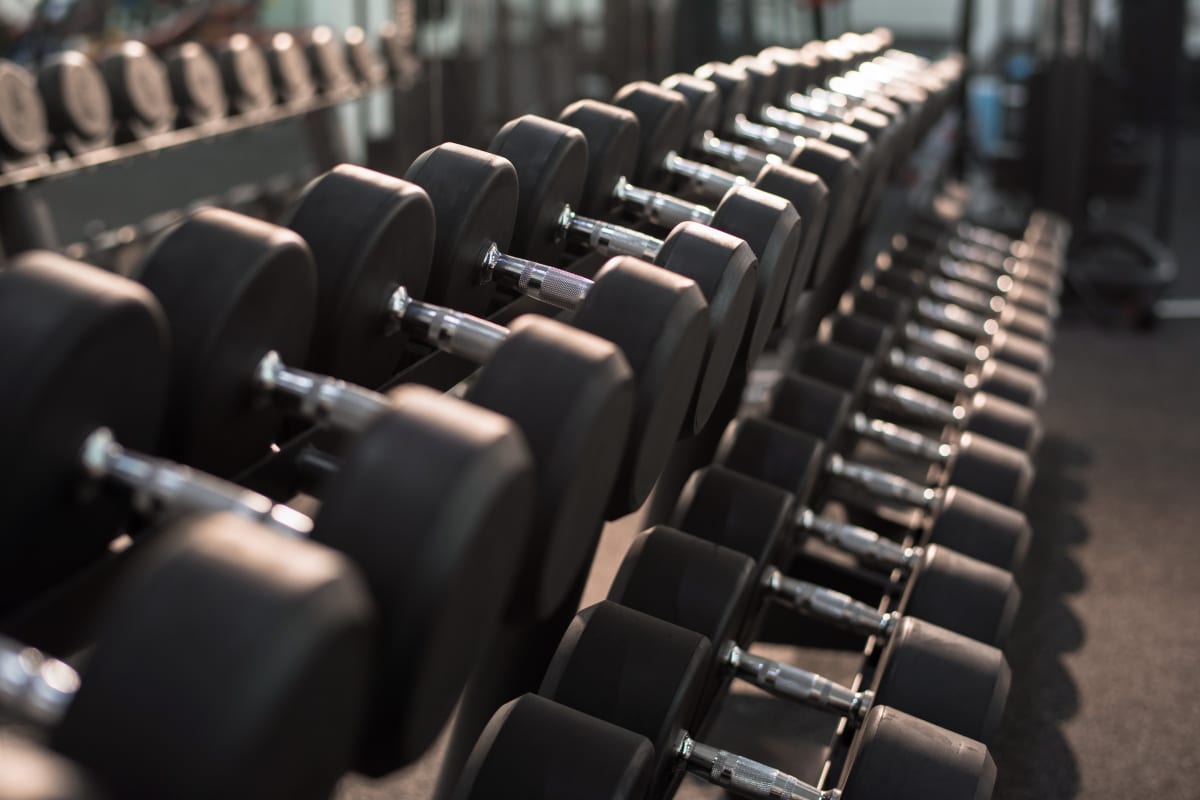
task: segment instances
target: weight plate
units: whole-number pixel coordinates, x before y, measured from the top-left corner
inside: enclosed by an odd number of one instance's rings
[[[582,199],[578,210],[587,216],[606,217],[617,207],[615,193],[619,182],[632,176],[637,167],[640,138],[637,119],[631,112],[593,100],[581,100],[567,106],[558,118],[560,122],[579,129],[584,135],[587,143],[588,164]]]
[[[48,122],[58,144],[75,155],[111,143],[114,125],[112,103],[108,88],[98,67],[85,55],[77,51],[64,51],[50,57],[38,71],[38,87],[45,104]]]
[[[348,93],[353,87],[353,79],[342,40],[338,38],[330,27],[322,25],[314,28],[310,33],[305,49],[312,75],[319,91],[327,97],[337,97]]]
[[[287,225],[308,243],[316,268],[318,295],[314,332],[307,362],[310,369],[373,388],[382,385],[402,367],[408,342],[407,336],[389,331],[389,300],[398,287],[402,287],[415,299],[425,298],[434,246],[434,215],[428,196],[414,184],[354,165],[342,164],[311,182],[302,193]]]
[[[272,36],[266,49],[266,55],[274,88],[279,102],[289,105],[304,104],[311,100],[317,93],[308,61],[301,47],[291,34],[280,32]]]
[[[100,66],[112,98],[114,114],[119,123],[121,135],[127,139],[138,139],[164,132],[172,127],[177,112],[171,96],[170,83],[165,66],[143,43],[131,40],[125,42],[103,59]]]
[[[234,34],[219,48],[217,56],[224,87],[229,103],[229,114],[243,114],[257,112],[273,106],[275,99],[270,67],[262,50],[250,37],[244,34]]]
[[[984,643],[1000,647],[1004,645],[1020,605],[1021,593],[1012,572],[962,554],[929,539],[919,560],[911,571],[898,607],[902,612]]]
[[[179,124],[183,126],[204,124],[225,117],[228,106],[219,66],[204,47],[194,42],[188,42],[177,48],[168,55],[166,63],[171,89],[179,109]]]
[[[266,455],[280,435],[285,414],[256,391],[256,372],[263,357],[274,350],[285,364],[301,365],[309,347],[316,302],[316,278],[311,254],[299,236],[283,228],[223,209],[210,208],[197,212],[159,238],[134,274],[165,308],[172,342],[171,389],[163,448],[165,456],[222,477],[232,477]]]
[[[695,70],[694,74],[698,77],[712,82],[719,89],[721,96],[720,112],[719,117],[721,121],[718,133],[732,129],[738,116],[749,112],[751,87],[745,72],[729,65],[716,62],[710,62]]]
[[[357,26],[350,26],[344,33],[343,40],[349,67],[354,80],[362,87],[373,88],[381,85],[387,81],[388,75],[387,67],[377,50],[368,43],[364,29]]]
[[[672,182],[663,166],[669,153],[682,154],[686,149],[692,130],[689,126],[689,105],[684,95],[653,83],[640,81],[623,86],[614,97],[613,104],[634,113],[637,118],[640,135],[637,167],[633,177],[635,182],[648,188],[663,188]]]
[[[683,73],[670,76],[662,81],[662,86],[683,96],[688,106],[688,119],[687,130],[695,136],[718,132],[720,128],[721,96],[717,86],[711,81]]]
[[[672,516],[671,525],[692,535],[747,555],[763,568],[776,563],[789,539],[794,511],[792,494],[761,481],[720,466],[710,466],[695,472],[684,486]]]
[[[49,146],[49,133],[46,112],[33,77],[24,69],[8,61],[0,60],[0,150],[14,159],[24,159],[43,154]]]

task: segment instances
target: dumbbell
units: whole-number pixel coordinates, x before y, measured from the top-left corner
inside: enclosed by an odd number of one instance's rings
[[[839,420],[830,420],[843,426],[839,429],[810,421],[803,427],[807,432],[826,437],[837,450],[852,451],[855,438],[871,440],[898,454],[937,464],[940,484],[958,486],[1000,503],[1019,508],[1023,505],[1034,476],[1034,468],[1027,453],[977,433],[953,428],[944,429],[939,436],[929,435],[878,417],[876,410],[881,407],[886,411],[896,405],[895,399],[908,400],[908,393],[877,376],[872,359],[846,347],[810,341],[794,346],[786,362],[792,373],[819,381],[848,392],[852,409]]]
[[[141,140],[171,130],[177,117],[178,112],[172,97],[167,69],[160,59],[142,42],[129,39],[108,52],[101,60],[99,65],[111,98],[113,114],[116,121],[116,139],[118,143]]]
[[[704,636],[607,601],[582,611],[571,623],[544,678],[538,694],[646,737],[653,745],[656,758],[651,797],[669,796],[686,771],[744,798],[800,798],[824,800],[888,797],[897,800],[940,798],[976,798],[989,796],[996,769],[984,745],[882,705],[872,708],[859,728],[837,790],[821,790],[779,770],[695,740],[689,732],[702,712],[699,706],[714,654],[712,645]]]
[[[219,66],[213,56],[201,45],[195,42],[187,42],[171,50],[164,58],[170,87],[177,110],[175,125],[180,128],[204,125],[226,116],[229,107]]]
[[[228,114],[235,115],[260,113],[275,106],[275,91],[272,85],[271,68],[263,51],[257,43],[246,34],[238,33],[223,42],[217,49],[216,56],[229,105]]]
[[[597,103],[592,106],[572,105],[561,115],[560,123],[528,114],[509,123],[495,136],[489,149],[509,160],[515,169],[521,190],[513,248],[520,255],[552,262],[563,259],[566,252],[633,255],[690,276],[704,265],[722,277],[735,249],[745,244],[746,254],[756,265],[734,296],[723,282],[706,291],[712,317],[711,353],[721,355],[726,366],[750,363],[761,351],[777,317],[784,287],[794,265],[799,242],[798,215],[787,201],[752,189],[732,194],[716,213],[704,207],[692,207],[692,216],[667,214],[649,221],[670,231],[665,240],[603,221],[603,216],[620,202],[619,193],[630,192],[628,204],[639,216],[652,217],[660,199],[641,193],[623,178],[636,160],[637,132],[626,112]],[[604,127],[614,138],[597,137],[593,107],[609,109],[621,115],[616,129]],[[730,338],[718,339],[716,335],[729,326],[721,319],[734,311],[745,314],[746,326]],[[713,286],[713,278],[696,280],[702,287]]]
[[[548,453],[538,467],[548,470],[543,495],[547,508],[560,503],[562,512],[585,505],[581,498],[607,492],[607,513],[615,519],[639,507],[657,479],[691,401],[704,349],[705,302],[694,282],[624,258],[603,267],[588,289],[573,320],[576,328],[543,341],[537,354],[521,354],[524,346],[514,343],[502,369],[473,387],[470,395],[527,421],[529,438]],[[313,249],[320,289],[310,365],[342,378],[378,385],[391,377],[409,341],[436,346],[479,364],[488,361],[509,335],[498,325],[420,300],[424,296],[461,297],[475,276],[460,262],[429,267],[431,255],[438,254],[430,197],[417,185],[345,164],[310,184],[288,223]],[[611,377],[591,373],[595,366],[568,369],[569,348],[581,340],[594,343],[583,348],[589,361],[602,351],[610,358],[623,352],[635,371],[633,425],[622,415],[620,428],[612,421],[615,392],[627,390],[629,364]],[[577,538],[592,527],[581,509],[556,529]],[[474,258],[494,239],[463,231],[462,240]],[[568,352],[555,357],[561,374],[545,370],[557,337]],[[554,328],[549,320],[528,320],[521,325],[537,330]],[[476,231],[494,218],[481,211],[470,223]],[[549,294],[561,271],[546,273]],[[485,184],[484,199],[498,195],[494,184]],[[615,343],[615,347],[583,332],[590,330]],[[511,180],[511,170],[500,169],[498,174]],[[640,325],[628,325],[631,312]]]
[[[351,72],[355,80],[360,87],[371,89],[381,86],[388,81],[388,69],[379,52],[368,42],[365,30],[358,26],[349,26],[343,34],[343,43]]]
[[[45,161],[51,141],[46,111],[33,76],[25,69],[12,62],[0,58],[0,95],[3,99],[0,103],[0,169],[11,170]]]
[[[123,528],[132,506],[145,515],[232,510],[292,536],[310,536],[349,555],[363,571],[376,603],[378,641],[372,650],[378,670],[359,768],[378,775],[420,755],[440,730],[514,591],[525,569],[533,508],[533,467],[527,446],[515,426],[501,416],[417,386],[400,387],[392,396],[393,405],[343,452],[336,473],[322,473],[322,486],[305,487],[323,501],[315,521],[235,484],[153,456],[170,380],[164,314],[148,291],[130,280],[53,254],[30,251],[0,273],[0,327],[7,343],[0,360],[5,385],[23,387],[20,395],[10,395],[0,431],[4,451],[26,453],[0,490],[6,558],[4,597],[9,608],[98,556]],[[221,396],[193,383],[197,401],[223,407]],[[467,640],[446,635],[469,627],[475,634]],[[229,351],[208,351],[230,368]],[[271,304],[255,304],[255,315],[271,314]]]
[[[535,184],[521,179],[509,161],[493,154],[447,143],[424,153],[411,167],[407,176],[426,189],[434,205],[438,231],[434,253],[435,271],[428,293],[457,308],[486,307],[500,286],[574,312],[573,324],[618,344],[636,372],[639,394],[631,443],[622,472],[623,499],[612,510],[627,512],[640,507],[662,470],[677,438],[691,435],[703,427],[728,379],[749,312],[756,262],[746,243],[696,224],[681,227],[676,238],[658,251],[663,270],[628,258],[610,261],[591,280],[504,252],[513,237],[530,231],[512,224],[529,204],[520,200]],[[562,179],[541,187],[551,196],[540,207],[555,220],[576,193],[566,182],[582,174],[580,136],[567,134],[546,160],[580,166],[558,170]],[[535,230],[557,225],[544,219]]]
[[[800,502],[811,503],[846,484],[864,490],[873,498],[887,498],[904,493],[932,498],[912,532],[920,545],[937,544],[1005,570],[1017,571],[1027,550],[1030,532],[1026,517],[1017,510],[955,486],[934,489],[862,463],[850,461],[830,449],[822,437],[768,417],[747,416],[729,424],[718,447],[713,462],[794,493]],[[921,553],[908,553],[904,548],[894,549],[879,540],[877,545],[868,538],[856,545],[854,531],[831,530],[819,519],[813,519],[801,512],[798,519],[804,529],[818,532],[825,538],[839,538],[838,546],[863,555],[892,568],[910,568]],[[859,498],[852,496],[847,499],[854,504]]]
[[[318,25],[307,32],[303,47],[317,92],[323,97],[333,99],[343,98],[357,92],[356,77],[352,71],[342,39],[328,25]]]
[[[986,239],[979,229],[966,228],[975,234],[968,239],[938,221],[932,220],[926,215],[918,214],[905,231],[912,245],[990,267],[994,270],[1009,275],[1015,281],[1028,283],[1054,295],[1061,294],[1061,272],[1063,264],[1044,250],[1021,240],[1008,242],[1006,246],[996,240],[995,234]]]
[[[52,147],[76,155],[111,145],[115,135],[115,122],[110,94],[100,69],[87,55],[75,50],[63,50],[51,56],[41,64],[37,74],[37,86],[45,106],[48,125],[52,135]]]
[[[469,757],[455,785],[452,800],[639,800],[645,799],[652,775],[655,757],[651,744],[645,737],[534,694],[526,694],[501,706],[489,721]]]
[[[292,34],[285,32],[278,32],[270,36],[264,48],[276,101],[281,105],[291,108],[301,108],[311,103],[317,94],[317,89],[304,47]]]
[[[776,696],[844,716],[857,726],[875,704],[886,705],[987,744],[995,736],[1006,702],[1011,675],[1003,654],[996,648],[906,615],[887,614],[889,627],[879,635],[886,643],[868,689],[856,690],[806,670],[748,652],[754,634],[752,622],[763,602],[791,607],[811,607],[835,592],[784,576],[775,566],[756,564],[752,557],[661,525],[635,538],[614,579],[607,600],[703,635],[714,644],[716,658],[701,705],[705,709],[726,689],[730,678],[742,679]],[[854,602],[842,597],[843,607]]]
[[[1033,407],[1043,391],[1040,380],[1017,370],[988,369],[985,362],[957,368],[896,347],[897,331],[884,323],[858,315],[834,314],[822,321],[818,336],[823,340],[848,347],[866,355],[905,383],[894,383],[883,378],[873,378],[868,387],[873,398],[918,424],[941,429],[950,427],[974,433],[1029,453],[1035,451],[1041,439],[1041,424]],[[914,323],[906,323],[904,330],[908,341],[941,352],[961,342],[960,338],[942,331],[929,331]],[[989,385],[1002,384],[1007,387],[999,396],[982,390],[979,385],[989,378]],[[909,385],[910,380],[952,395],[950,400]]]
[[[0,733],[0,800],[101,800],[103,795],[88,776],[73,763],[41,746],[13,735]]]
[[[358,169],[329,172],[309,185],[292,221],[310,239],[313,252],[297,232],[220,209],[201,210],[163,235],[134,274],[161,302],[175,346],[163,454],[224,476],[236,475],[267,453],[287,413],[351,434],[363,433],[377,418],[390,412],[395,399],[325,375],[289,365],[302,362],[310,343],[348,345],[327,363],[335,376],[378,367],[386,381],[408,342],[435,346],[484,366],[464,398],[512,420],[528,442],[539,482],[525,575],[520,582],[520,611],[542,616],[555,608],[590,555],[624,452],[633,406],[632,373],[615,345],[550,319],[533,316],[518,318],[511,329],[419,300],[432,251],[433,212],[423,192],[406,182]],[[323,339],[323,330],[339,328],[340,343]]]
[[[356,570],[342,557],[316,544],[269,534],[250,520],[227,514],[184,518],[150,542],[144,562],[118,587],[104,614],[81,677],[69,664],[0,637],[0,708],[45,734],[51,749],[85,768],[111,797],[234,798],[325,798],[350,765],[366,707],[374,610]],[[439,691],[440,674],[417,679],[427,690]]]

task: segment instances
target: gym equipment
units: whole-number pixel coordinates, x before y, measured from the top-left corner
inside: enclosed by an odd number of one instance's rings
[[[100,62],[100,69],[107,85],[116,122],[116,139],[118,143],[145,139],[172,129],[178,113],[171,94],[171,89],[166,67],[145,44],[130,39],[108,52]]]
[[[204,47],[194,42],[188,42],[172,50],[165,59],[166,67],[172,93],[177,109],[176,125],[180,127],[199,126],[224,117],[229,107],[219,66],[215,60]]]
[[[465,765],[452,796],[455,800],[501,800],[505,798],[524,798],[528,800],[643,800],[649,786],[655,758],[651,743],[642,736],[534,694],[526,694],[503,705],[489,721]]]
[[[306,106],[316,97],[317,90],[304,48],[290,33],[278,32],[271,36],[265,48],[265,53],[277,102],[285,106],[294,108]]]
[[[366,32],[360,26],[351,26],[346,29],[343,35],[343,44],[346,52],[346,56],[353,78],[361,88],[372,89],[381,86],[388,80],[388,69],[380,54],[367,40]]]
[[[257,43],[247,35],[239,33],[230,37],[217,50],[217,58],[231,115],[251,114],[263,111],[273,106],[275,102],[275,92],[272,85],[271,68],[264,53]]]
[[[33,77],[27,70],[9,61],[0,59],[0,140],[0,168],[10,170],[45,159],[50,143],[47,114]]]
[[[749,653],[754,630],[747,618],[754,616],[764,600],[799,609],[811,608],[830,595],[846,608],[854,602],[818,586],[786,577],[776,567],[757,565],[751,557],[661,525],[639,536],[629,548],[606,599],[698,633],[714,644],[715,664],[701,707],[706,709],[732,678],[743,679],[774,695],[847,717],[854,725],[861,723],[873,705],[886,705],[987,744],[997,731],[1006,701],[1011,675],[1003,654],[994,647],[913,618],[890,612],[878,635],[886,643],[868,689],[856,690],[801,668]]]
[[[355,90],[356,79],[352,71],[342,39],[329,26],[319,25],[309,31],[304,44],[304,48],[316,89],[323,97],[334,99],[347,96]]]
[[[11,398],[0,436],[6,451],[30,453],[6,483],[0,501],[7,550],[5,596],[10,602],[95,558],[119,532],[131,506],[151,516],[165,512],[234,511],[292,535],[310,536],[349,555],[363,572],[377,605],[379,641],[373,649],[377,671],[360,769],[379,775],[420,755],[437,734],[514,592],[525,566],[533,497],[533,470],[527,448],[516,428],[503,417],[418,386],[403,386],[392,395],[393,407],[374,421],[342,456],[341,465],[316,491],[323,503],[315,521],[257,494],[183,466],[141,453],[153,451],[168,387],[164,314],[146,289],[129,280],[54,254],[24,253],[0,278],[0,326],[8,343],[0,363],[0,376],[27,391]],[[449,635],[470,627],[474,637]]]
[[[799,266],[802,232],[799,214],[786,196],[793,191],[786,175],[768,179],[769,187],[734,186],[724,193],[715,209],[637,186],[664,162],[677,137],[682,143],[682,117],[675,118],[679,126],[667,131],[642,129],[633,113],[614,105],[585,100],[570,104],[559,116],[559,121],[583,134],[587,165],[577,179],[583,193],[576,192],[579,212],[595,220],[567,213],[559,225],[571,244],[582,249],[598,248],[601,252],[626,246],[631,254],[641,248],[648,256],[664,245],[644,234],[628,231],[624,246],[618,231],[600,221],[617,213],[675,233],[679,225],[695,221],[745,240],[759,262],[749,329],[738,357],[741,364],[754,363],[777,324],[789,281]],[[520,150],[517,143],[506,142],[503,152],[521,152],[512,158],[523,184],[533,171],[535,149],[531,141],[528,151]],[[546,168],[535,174],[537,184],[555,177]]]
[[[641,734],[653,743],[656,759],[651,796],[669,796],[685,770],[745,798],[802,798],[824,800],[888,797],[900,800],[939,798],[976,798],[989,796],[996,769],[984,745],[881,705],[871,709],[860,728],[837,790],[821,790],[770,767],[694,740],[688,730],[697,718],[705,680],[714,657],[713,646],[704,636],[614,603],[602,602],[583,611],[571,622],[538,693],[557,702]]]
[[[10,734],[0,734],[0,800],[102,800],[103,796],[88,777],[74,764],[44,748]]]
[[[134,274],[163,305],[175,347],[163,454],[222,476],[236,475],[266,453],[290,410],[308,421],[359,434],[393,407],[393,399],[341,380],[294,367],[314,340],[322,345],[344,344],[357,333],[374,336],[342,360],[326,362],[338,374],[348,374],[364,363],[374,366],[409,340],[435,346],[484,366],[464,398],[510,418],[528,441],[539,480],[535,519],[526,562],[532,566],[521,582],[520,610],[543,614],[555,606],[589,555],[617,474],[633,409],[632,373],[615,346],[550,319],[533,316],[518,318],[511,329],[417,300],[432,247],[433,215],[424,192],[395,178],[364,179],[362,169],[328,173],[309,185],[292,223],[312,239],[315,258],[298,232],[215,208],[198,212],[161,237]],[[319,288],[329,290],[332,314],[313,326]],[[339,343],[320,338],[322,328],[342,327]],[[335,195],[342,202],[335,218],[328,208]],[[402,335],[386,336],[389,322]],[[346,194],[348,185],[358,191],[353,201]]]
[[[112,797],[245,798],[325,798],[349,766],[364,715],[374,612],[357,573],[341,556],[315,544],[267,534],[255,523],[231,514],[184,518],[152,543],[145,563],[120,587],[105,614],[81,678],[68,664],[0,637],[0,706],[45,731],[51,748],[87,769]],[[440,674],[402,688],[437,690]]]
[[[79,51],[68,50],[52,55],[42,64],[37,75],[38,90],[44,102],[48,124],[53,137],[53,146],[74,155],[80,154],[112,144],[115,134],[115,124],[110,94],[101,71],[92,60]]]

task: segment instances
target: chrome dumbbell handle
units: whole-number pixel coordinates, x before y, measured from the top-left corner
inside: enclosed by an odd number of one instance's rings
[[[965,408],[909,386],[895,384],[882,378],[875,378],[869,383],[868,391],[872,397],[901,412],[923,420],[933,425],[943,426],[960,424],[965,420],[967,413]]]
[[[530,297],[564,310],[572,311],[577,309],[582,303],[593,284],[591,280],[567,271],[505,254],[494,243],[485,250],[481,263],[481,282],[493,282],[524,296]]]
[[[734,121],[734,133],[739,136],[761,144],[769,151],[781,156],[788,156],[798,146],[804,143],[805,138],[782,130],[772,125],[767,125],[751,121],[745,115],[739,114]]]
[[[909,571],[923,554],[921,548],[906,546],[881,537],[874,531],[819,515],[810,508],[802,508],[796,515],[795,524],[797,528],[816,534],[829,544],[861,559],[888,568],[897,568]]]
[[[911,343],[931,351],[942,357],[973,365],[981,364],[989,359],[991,355],[990,349],[949,331],[910,321],[904,324],[902,331],[906,340]]]
[[[722,195],[732,188],[750,186],[751,182],[746,178],[714,166],[680,156],[673,151],[664,158],[663,169],[670,174],[682,177],[711,194]]]
[[[759,110],[760,116],[763,122],[796,135],[801,135],[811,137],[821,137],[830,122],[825,120],[819,120],[801,112],[768,105]]]
[[[869,417],[861,412],[856,412],[850,419],[849,427],[857,434],[881,443],[895,451],[942,464],[946,463],[954,456],[954,446],[896,424]]]
[[[399,326],[410,335],[417,337],[429,345],[475,364],[485,364],[509,336],[509,329],[476,316],[416,300],[410,296],[404,287],[400,287],[393,294],[389,302],[389,310],[394,324]]]
[[[129,451],[116,442],[111,431],[100,427],[86,439],[81,454],[82,466],[91,478],[112,480],[133,491],[135,506],[147,513],[169,510],[191,512],[229,512],[246,516],[287,535],[306,537],[311,534],[313,523],[311,519],[287,506],[277,504],[266,497],[226,481],[173,462]]]
[[[927,287],[931,296],[941,300],[969,308],[985,314],[1000,314],[1007,305],[1003,297],[990,293],[967,284],[932,275],[927,282]]]
[[[672,228],[684,222],[695,222],[707,225],[711,223],[715,217],[715,212],[710,208],[701,204],[690,202],[664,193],[641,188],[621,177],[614,190],[614,198],[625,206],[633,209],[650,224],[665,228]]]
[[[768,153],[723,139],[710,132],[706,132],[699,138],[699,148],[701,152],[717,157],[747,173],[756,173],[766,165],[780,165],[785,162],[778,154]]]
[[[0,706],[5,712],[21,721],[43,728],[51,727],[61,720],[79,688],[80,680],[75,670],[64,662],[50,657],[33,648],[26,647],[8,638],[0,637]]]
[[[663,245],[663,240],[627,228],[602,221],[578,215],[569,208],[565,206],[559,221],[561,235],[568,240],[582,245],[605,256],[626,255],[652,262],[658,257]]]
[[[940,496],[937,490],[902,477],[861,463],[848,461],[838,454],[832,454],[826,462],[826,469],[830,474],[859,485],[875,495],[929,510],[935,508]]]
[[[818,674],[771,659],[752,654],[731,642],[725,642],[722,660],[730,666],[736,676],[778,697],[799,702],[818,709],[833,711],[848,717],[856,725],[862,721],[872,704],[873,696],[871,692],[859,692]]]
[[[943,390],[956,394],[965,391],[973,391],[979,387],[979,377],[929,357],[911,354],[898,348],[892,348],[886,355],[888,366],[899,373],[933,384]]]
[[[952,258],[948,256],[944,256],[936,260],[937,270],[945,277],[1000,295],[1004,295],[1010,292],[1015,285],[1013,280],[1010,276],[1003,274],[998,274],[986,267]]]
[[[923,320],[966,337],[983,338],[992,338],[999,330],[999,324],[996,320],[976,313],[956,304],[937,300],[927,297],[922,297],[917,300],[916,312]]]
[[[731,794],[751,800],[837,800],[842,796],[839,790],[823,791],[781,771],[744,757],[700,743],[685,733],[680,737],[676,752],[690,771],[714,784],[727,789]]]
[[[886,637],[890,635],[898,621],[896,615],[889,613],[881,613],[875,608],[840,592],[786,576],[776,568],[769,568],[764,572],[762,583],[772,599],[790,609],[840,628],[862,634]]]
[[[256,383],[260,390],[288,397],[296,401],[299,413],[306,419],[327,424],[340,430],[358,432],[363,430],[392,406],[385,396],[341,380],[284,365],[277,353],[271,351],[261,360],[256,371]]]

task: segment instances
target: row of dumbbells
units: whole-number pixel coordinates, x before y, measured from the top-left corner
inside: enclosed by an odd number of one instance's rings
[[[619,258],[587,282],[501,253],[504,235],[489,235],[504,214],[570,229],[592,224],[592,246],[610,247],[601,236],[623,236],[644,246],[649,236],[574,215],[539,183],[512,182],[513,169],[485,154],[444,146],[423,157],[409,173],[423,188],[352,168],[337,169],[311,186],[289,224],[294,233],[223,212],[202,212],[163,238],[132,283],[44,254],[29,256],[8,274],[6,321],[43,338],[11,362],[29,390],[15,443],[31,455],[4,511],[29,535],[12,589],[50,582],[54,573],[95,556],[134,510],[143,520],[174,511],[237,511],[295,535],[312,535],[349,553],[366,578],[378,617],[369,723],[355,763],[370,772],[386,771],[424,748],[419,735],[437,729],[473,657],[500,612],[537,615],[552,604],[589,554],[599,519],[636,508],[669,450],[674,430],[697,430],[705,425],[705,378],[711,398],[746,349],[736,344],[751,318],[710,313],[727,298],[753,295],[745,244],[726,243],[708,231],[676,231],[697,264],[716,270],[702,244],[721,254],[719,280],[700,283]],[[316,521],[212,477],[160,460],[164,454],[232,478],[278,437],[281,410],[266,403],[271,396],[291,403],[284,409],[357,434],[339,459],[311,457],[308,481],[324,501]],[[467,397],[508,416],[509,423],[450,402],[409,387],[390,399],[287,365],[294,360],[389,374],[431,345],[486,364]],[[459,306],[487,302],[499,283],[573,308],[576,331],[542,319],[521,319],[509,330],[418,297],[457,297]],[[270,758],[257,765],[276,787],[335,773],[337,726],[324,725],[321,752],[290,778]],[[236,693],[228,675],[205,676],[221,683],[209,696],[212,724],[232,722],[216,708],[297,708]],[[258,732],[282,750],[314,754],[313,728],[294,724],[281,737],[278,717],[264,712]],[[146,782],[190,775],[180,753],[159,771],[146,771],[144,756],[125,768],[126,793],[155,793]],[[54,736],[70,741],[71,719],[88,719],[84,695],[65,691],[45,717],[63,719]],[[495,149],[545,142],[546,123],[525,134],[518,123],[501,135]],[[179,578],[157,584],[167,596],[130,606],[154,611],[152,625],[180,618],[165,610]],[[239,763],[202,763],[190,774],[226,781]],[[324,662],[305,675],[349,675],[355,650],[347,646],[337,669]],[[245,523],[217,516],[194,526],[218,537]],[[194,549],[161,558],[154,574],[196,560]],[[208,618],[211,636],[224,643],[231,613]],[[168,662],[146,657],[164,685],[180,677]],[[400,410],[415,418],[391,448],[381,429],[402,426]],[[396,541],[398,519],[434,543]],[[197,632],[180,650],[221,653]],[[85,399],[63,386],[90,379],[98,390]],[[129,660],[112,635],[96,653]],[[44,684],[31,678],[22,696],[36,704]],[[281,669],[264,636],[262,669]],[[178,548],[207,534],[173,534],[164,538]],[[62,353],[76,368],[31,356],[35,353]],[[529,472],[541,479],[536,503],[526,496]],[[453,591],[447,576],[470,580],[472,592]],[[104,659],[94,654],[87,678],[104,675]],[[721,295],[720,291],[741,270],[740,289]],[[312,625],[309,633],[327,642],[328,625]],[[117,630],[137,630],[135,610]],[[338,703],[348,727],[354,702]],[[200,571],[219,582],[229,577],[220,569]],[[94,716],[87,747],[99,746]],[[308,635],[291,652],[311,653]],[[189,586],[185,599],[213,596]],[[125,752],[131,743],[112,736],[113,746]],[[172,645],[143,631],[128,635]],[[169,368],[163,330],[172,338]],[[194,760],[198,749],[174,744]],[[151,457],[121,445],[157,451]]]
[[[281,31],[259,41],[241,32],[210,49],[196,42],[184,43],[159,57],[142,42],[131,40],[107,50],[98,63],[79,50],[64,50],[40,63],[35,76],[15,62],[0,62],[0,78],[6,89],[0,129],[0,156],[8,170],[34,165],[53,157],[72,157],[117,143],[144,140],[175,129],[207,126],[233,116],[252,120],[279,108],[299,112],[317,104],[344,101],[391,81],[411,76],[413,58],[394,23],[381,25],[373,44],[362,29],[353,26],[340,35],[327,26],[318,26],[298,37]]]

